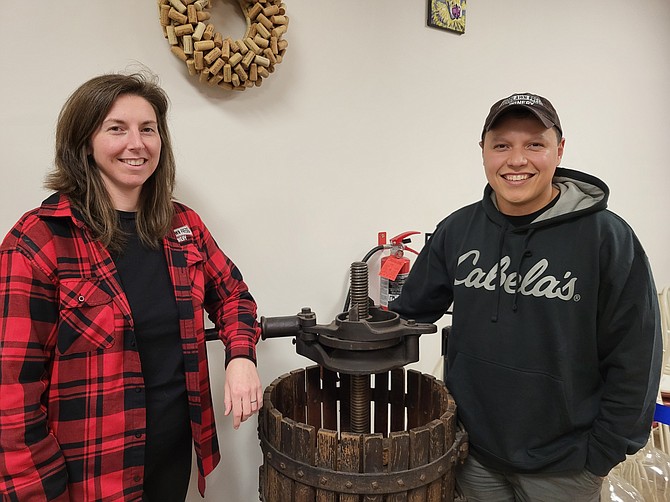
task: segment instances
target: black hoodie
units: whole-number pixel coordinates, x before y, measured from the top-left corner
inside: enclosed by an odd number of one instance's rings
[[[557,202],[527,225],[515,227],[497,210],[491,186],[486,187],[482,201],[458,210],[440,223],[417,259],[399,298],[389,306],[404,317],[434,323],[453,305],[452,327],[448,342],[446,384],[456,400],[459,417],[469,435],[471,454],[485,465],[507,472],[561,472],[585,469],[604,477],[612,467],[646,444],[652,421],[661,371],[662,343],[657,295],[647,258],[632,229],[619,217],[607,209],[608,187],[594,176],[558,167],[553,182],[561,191]]]

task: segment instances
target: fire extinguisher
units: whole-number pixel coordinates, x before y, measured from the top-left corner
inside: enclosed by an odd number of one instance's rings
[[[390,254],[382,258],[380,262],[380,307],[387,310],[390,302],[398,297],[409,274],[410,268],[410,260],[404,256],[404,250],[417,254],[419,253],[405,245],[410,242],[409,235],[420,234],[416,231],[409,231],[400,234],[390,239],[390,246],[386,246],[386,233],[381,231],[378,235],[378,244],[390,249]]]

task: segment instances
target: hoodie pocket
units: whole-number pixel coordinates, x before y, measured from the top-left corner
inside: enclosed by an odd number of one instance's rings
[[[542,372],[513,368],[465,354],[459,352],[449,372],[447,385],[453,390],[458,412],[470,436],[471,442],[477,449],[484,450],[504,461],[520,467],[536,464],[540,458],[547,460],[561,455],[564,446],[559,445],[560,438],[571,431],[567,404],[563,382],[557,378]]]
[[[60,315],[57,344],[58,352],[63,355],[88,352],[111,347],[114,342],[114,310],[112,297],[101,288],[98,281],[94,279],[67,279],[60,282]]]

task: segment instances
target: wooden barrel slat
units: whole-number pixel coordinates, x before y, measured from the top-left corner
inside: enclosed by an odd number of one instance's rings
[[[299,369],[291,372],[294,381],[292,388],[293,411],[290,416],[295,422],[306,423],[306,407],[305,384],[305,369]]]
[[[281,391],[278,395],[278,400],[276,404],[277,408],[282,412],[284,416],[293,417],[295,403],[294,399],[295,389],[295,373],[292,372],[286,376],[286,380],[281,387]]]
[[[279,383],[275,386],[274,391],[272,397],[272,402],[276,408],[287,414],[286,401],[284,395],[290,388],[290,384],[292,380],[290,380],[290,376],[287,372],[279,377]]]
[[[323,417],[323,423],[322,427],[332,430],[338,430],[337,405],[337,390],[336,386],[337,380],[337,376],[335,372],[323,368],[322,379],[323,380],[322,387]]]
[[[317,430],[321,428],[321,404],[322,398],[321,389],[320,366],[311,366],[306,369],[306,389],[307,423],[312,426]]]
[[[312,466],[316,464],[316,436],[315,427],[307,424],[297,423],[294,430],[294,458],[305,465]],[[314,502],[315,498],[315,489],[311,486],[296,482],[295,487],[294,498],[295,502]]]
[[[374,433],[380,433],[387,437],[389,432],[389,391],[388,386],[389,380],[388,373],[381,373],[376,375],[375,373],[373,398],[374,402]]]
[[[436,379],[433,375],[425,374],[420,374],[421,388],[420,392],[421,398],[419,409],[419,424],[426,424],[434,418],[433,411],[433,404],[434,394],[433,390],[437,387],[435,386]]]
[[[441,417],[444,413],[448,413],[449,409],[449,393],[443,392],[441,386],[436,386],[433,390],[433,394],[431,415],[433,418],[437,417]]]
[[[340,437],[337,470],[343,472],[348,472],[357,473],[361,472],[361,459],[362,435],[346,432],[342,432]],[[339,502],[360,502],[360,495],[344,494],[339,495]]]
[[[368,473],[380,473],[384,471],[383,458],[383,434],[379,433],[377,434],[367,434],[363,436],[363,472]],[[365,495],[363,498],[363,502],[383,502],[383,495]],[[381,492],[381,487],[379,487]]]
[[[429,462],[437,461],[446,451],[445,438],[445,425],[441,420],[437,419],[430,422],[428,426],[429,430]],[[443,481],[446,476],[442,477],[434,481],[428,485],[427,502],[443,502]]]
[[[421,377],[420,373],[414,370],[409,370],[407,373],[407,390],[405,398],[406,399],[407,417],[407,430],[412,429],[419,426],[420,422],[421,390],[421,385],[420,381]]]
[[[453,444],[456,439],[457,420],[456,419],[456,405],[454,399],[448,392],[443,392],[444,407],[442,408],[445,410],[440,417],[444,423],[446,432],[445,440],[447,445]]]
[[[338,443],[337,432],[334,430],[322,429],[317,432],[316,465],[319,467],[335,471],[337,467]],[[324,485],[324,489],[317,488],[316,493],[316,502],[337,502],[335,492],[328,490]]]
[[[277,409],[271,408],[266,413],[268,419],[267,422],[267,438],[269,444],[276,448],[280,448],[281,434],[281,424],[282,416]],[[266,464],[268,469],[267,474],[267,482],[268,486],[267,493],[267,501],[283,500],[280,498],[281,492],[281,476],[270,464]]]
[[[405,424],[405,372],[401,369],[396,369],[391,371],[391,390],[390,394],[391,402],[391,431],[401,431],[406,429]]]
[[[268,426],[267,422],[268,418],[267,410],[274,409],[273,397],[277,391],[277,386],[281,384],[281,379],[277,377],[265,390],[263,396],[263,403],[262,410],[259,416],[259,425],[262,430],[267,430]]]
[[[430,458],[430,431],[426,426],[414,428],[409,430],[410,442],[410,457],[409,465],[410,469],[422,466],[428,463]],[[418,488],[411,490],[408,495],[408,502],[426,502],[427,492],[427,488],[425,485]]]
[[[295,454],[294,449],[294,429],[295,421],[285,417],[281,421],[281,431],[280,450],[289,457],[293,458]],[[293,500],[294,490],[294,481],[289,477],[279,471],[281,482],[279,488],[280,492],[280,496],[279,500]]]
[[[457,423],[456,419],[455,406],[453,399],[451,399],[449,405],[448,411],[443,414],[440,419],[444,426],[445,442],[445,453],[455,443],[456,439]],[[451,502],[454,500],[455,488],[455,479],[456,464],[452,463],[449,467],[449,471],[442,478],[442,486],[443,500],[446,502]]]
[[[410,444],[409,432],[405,431],[399,432],[391,432],[389,436],[390,440],[389,465],[389,471],[394,472],[400,472],[408,470],[409,466]],[[392,493],[388,495],[387,502],[407,502],[408,498],[407,492]]]
[[[444,443],[448,449],[456,440],[456,430],[457,426],[456,419],[456,412],[453,399],[451,399],[451,405],[449,410],[441,415],[440,420],[444,425]],[[443,490],[447,495],[444,500],[448,502],[453,500],[454,492],[456,485],[456,467],[453,463],[450,468],[450,472],[444,476],[444,485]]]

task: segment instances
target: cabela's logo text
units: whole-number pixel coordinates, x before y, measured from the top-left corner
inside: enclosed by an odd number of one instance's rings
[[[510,294],[520,293],[527,296],[542,297],[551,299],[556,298],[566,301],[572,300],[575,296],[575,284],[577,280],[570,271],[566,271],[562,280],[545,273],[549,267],[549,262],[545,259],[541,259],[531,267],[525,275],[520,275],[515,272],[507,273],[511,263],[510,256],[503,257],[500,262],[493,265],[488,272],[476,266],[480,257],[480,250],[471,250],[460,256],[458,260],[459,276],[462,269],[461,265],[470,263],[473,267],[464,278],[457,278],[453,284],[473,288],[482,288],[492,291],[499,285],[506,292]]]

